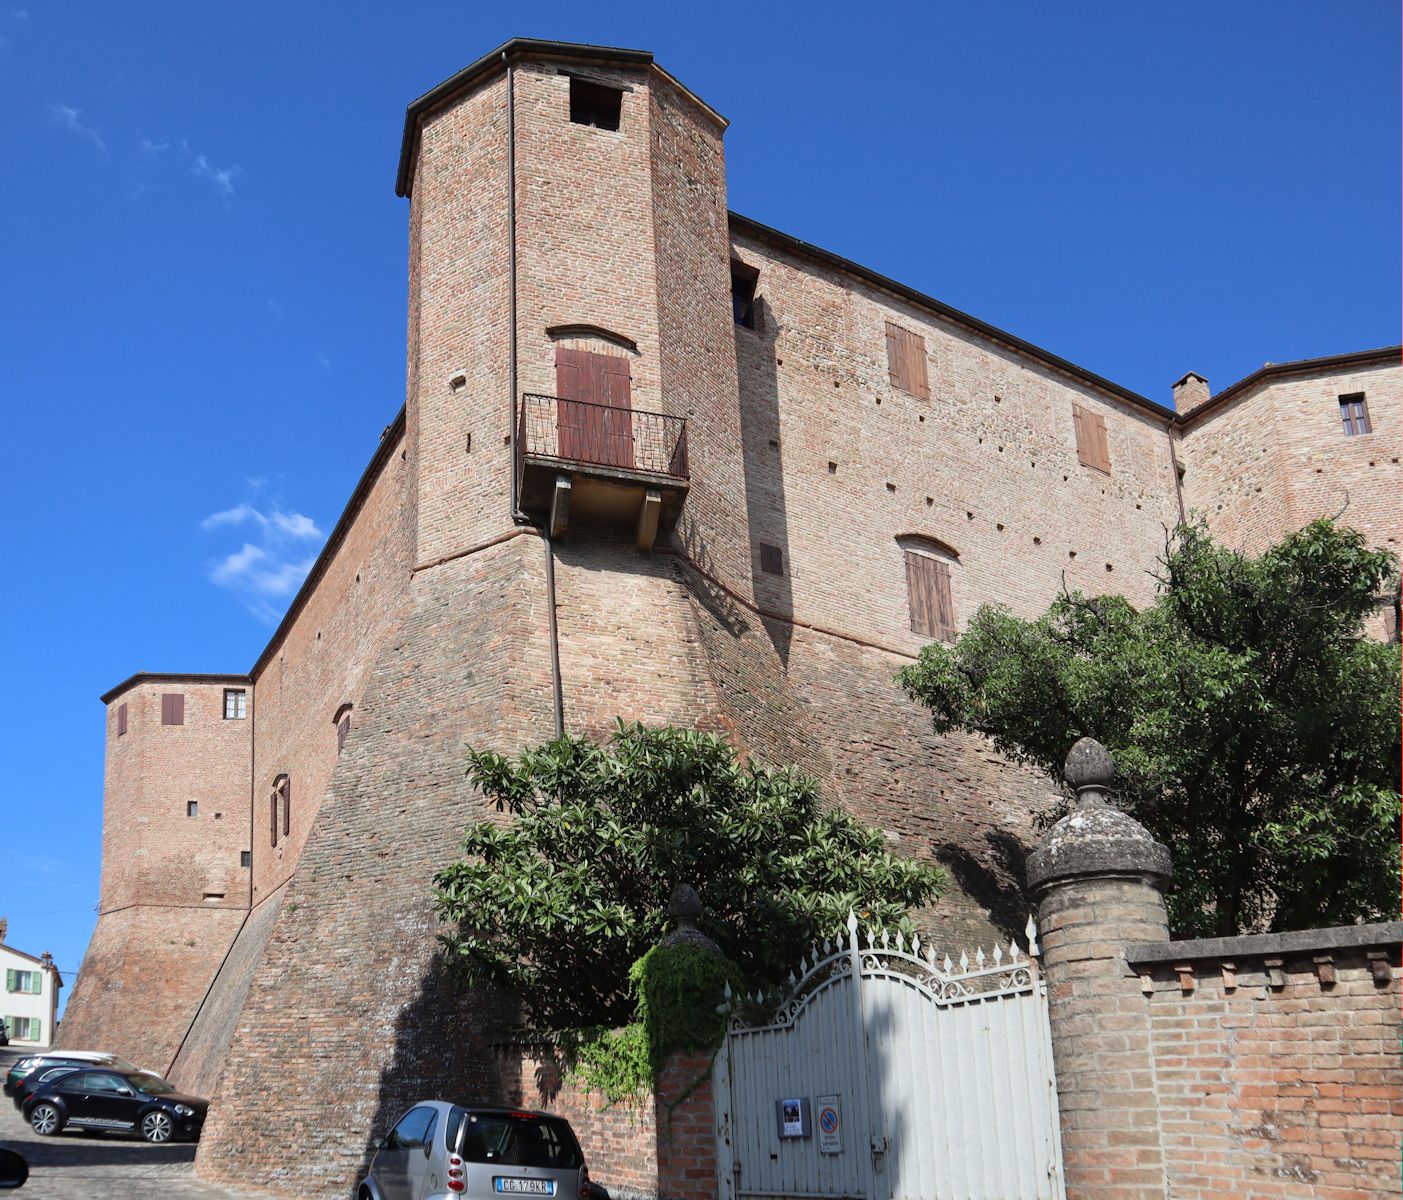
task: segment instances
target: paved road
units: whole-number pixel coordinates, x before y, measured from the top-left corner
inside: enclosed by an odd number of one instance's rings
[[[24,1154],[32,1173],[23,1188],[24,1200],[136,1200],[143,1197],[162,1200],[245,1200],[245,1195],[201,1182],[193,1175],[194,1144],[187,1143],[153,1146],[136,1137],[114,1136],[97,1138],[69,1131],[55,1137],[41,1138],[26,1125],[8,1097],[0,1096],[0,1144]],[[6,1070],[17,1054],[0,1049],[0,1071]]]

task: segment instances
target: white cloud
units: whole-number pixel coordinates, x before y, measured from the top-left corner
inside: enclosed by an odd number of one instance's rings
[[[164,152],[171,148],[169,141],[154,142],[146,138],[142,138],[140,144],[141,149],[143,154],[152,158],[158,158]]]
[[[239,548],[229,552],[209,566],[209,581],[232,592],[249,612],[267,623],[275,623],[281,615],[283,603],[297,591],[317,559],[311,544],[320,542],[324,536],[314,520],[303,513],[286,511],[276,504],[259,507],[246,501],[227,509],[212,513],[201,521],[201,529],[211,533],[235,529],[247,530]]]
[[[96,129],[83,124],[80,109],[61,104],[51,104],[50,109],[51,118],[54,124],[76,135],[90,140],[102,151],[106,152],[106,146]]]
[[[11,18],[15,21],[22,23],[28,21],[30,17],[30,13],[25,9],[21,7],[11,6],[9,10]]]
[[[236,165],[225,168],[212,167],[205,154],[197,154],[192,170],[195,175],[208,179],[226,196],[232,195],[234,190],[233,180],[241,174],[241,168]]]

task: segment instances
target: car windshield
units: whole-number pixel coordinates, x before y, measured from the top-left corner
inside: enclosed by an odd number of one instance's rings
[[[131,1072],[137,1072],[140,1070],[135,1065],[121,1058],[113,1057],[108,1065],[109,1069],[124,1073]]]
[[[570,1169],[581,1166],[582,1156],[569,1124],[562,1119],[524,1114],[491,1113],[482,1114],[469,1113],[463,1122],[459,1153],[467,1162],[520,1166]]]
[[[127,1082],[136,1090],[156,1095],[175,1093],[176,1089],[165,1080],[157,1076],[138,1072],[124,1076]]]

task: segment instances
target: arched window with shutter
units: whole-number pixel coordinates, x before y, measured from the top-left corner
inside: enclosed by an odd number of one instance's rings
[[[338,757],[344,748],[351,729],[351,716],[353,705],[346,702],[337,709],[332,722],[336,732],[337,753]]]
[[[952,574],[959,564],[958,553],[941,541],[921,535],[906,535],[897,539],[904,556],[911,630],[920,636],[947,641],[955,640],[957,620],[953,595]]]

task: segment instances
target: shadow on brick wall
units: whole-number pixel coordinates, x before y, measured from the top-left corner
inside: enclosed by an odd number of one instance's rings
[[[988,912],[991,922],[1004,937],[1022,937],[1027,920],[1034,907],[1027,895],[1025,864],[1028,848],[1014,835],[1004,830],[985,832],[984,839],[990,850],[982,862],[967,847],[948,841],[937,847],[936,858],[949,872],[953,880],[971,900]]]
[[[493,1045],[516,1016],[517,1003],[505,993],[464,987],[448,968],[440,951],[434,955],[413,1000],[403,1006],[396,1021],[394,1053],[379,1079],[377,1111],[366,1140],[356,1179],[364,1177],[378,1139],[392,1127],[408,1109],[420,1101],[438,1099],[463,1104],[518,1104],[519,1083],[511,1079]]]

